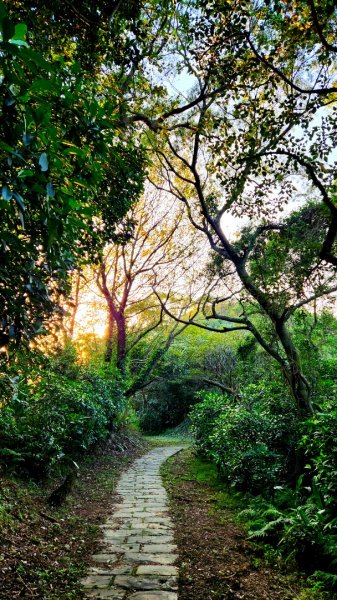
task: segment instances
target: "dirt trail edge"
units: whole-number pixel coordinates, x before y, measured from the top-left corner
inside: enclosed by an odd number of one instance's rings
[[[136,460],[130,468],[122,475],[116,490],[121,499],[112,515],[103,526],[104,536],[104,550],[91,558],[98,565],[90,569],[87,577],[81,581],[84,589],[84,598],[102,598],[112,600],[178,600],[177,585],[178,568],[174,565],[177,559],[177,548],[173,541],[173,524],[168,513],[167,493],[162,484],[159,471],[162,464],[166,459],[180,451],[184,447],[178,446],[159,447],[152,450],[144,456]]]

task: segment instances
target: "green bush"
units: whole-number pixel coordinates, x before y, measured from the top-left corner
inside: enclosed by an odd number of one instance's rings
[[[318,412],[304,424],[305,431],[302,437],[300,444],[304,450],[308,461],[307,468],[310,472],[310,476],[314,478],[315,484],[322,498],[325,507],[332,511],[336,511],[337,507],[337,408],[331,403],[325,403],[322,407],[320,412]]]
[[[0,413],[0,455],[8,467],[14,468],[19,473],[25,473],[38,478],[43,477],[63,466],[71,459],[75,459],[94,445],[107,437],[121,408],[123,397],[117,384],[99,373],[90,371],[86,373],[75,366],[71,375],[77,378],[70,378],[68,369],[60,368],[60,360],[53,362],[53,369],[32,374],[29,385],[25,385],[25,395],[20,394],[3,408]]]
[[[336,561],[337,555],[337,522],[325,508],[314,483],[312,488],[303,485],[303,477],[301,477],[295,489],[279,486],[272,504],[265,501],[259,497],[249,501],[249,508],[240,513],[240,517],[248,524],[250,537],[273,545],[289,561],[296,561],[299,567],[310,574],[315,574],[315,580],[325,581],[324,587],[331,590],[337,590],[336,584],[337,580]]]
[[[273,395],[271,387],[263,382],[259,384],[249,384],[242,393],[240,401],[235,404],[217,393],[202,393],[203,401],[193,408],[191,414],[192,432],[194,433],[196,446],[199,452],[215,461],[224,479],[239,490],[257,494],[269,495],[273,493],[273,488],[280,480],[284,480],[290,467],[289,460],[295,446],[297,436],[294,413],[288,398]]]
[[[213,450],[213,435],[217,428],[221,416],[226,414],[228,406],[228,400],[220,394],[212,392],[203,392],[199,394],[199,398],[202,398],[202,402],[198,402],[193,408],[190,414],[191,424],[191,431],[194,435],[195,445],[199,454],[203,456],[217,460],[217,456]]]

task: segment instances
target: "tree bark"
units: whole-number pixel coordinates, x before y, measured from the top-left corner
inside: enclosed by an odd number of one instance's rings
[[[231,395],[237,400],[239,396],[238,391],[229,386],[228,386],[217,381],[211,380],[207,378],[202,378],[202,381],[213,387],[218,387],[223,393],[227,393]]]
[[[300,354],[287,327],[284,317],[281,317],[270,301],[267,295],[255,285],[247,271],[244,262],[236,257],[233,261],[238,274],[246,290],[254,297],[270,319],[274,325],[276,334],[283,348],[286,355],[287,361],[283,361],[282,366],[283,372],[292,394],[297,404],[299,412],[305,415],[312,415],[314,411],[311,402],[311,389],[308,381],[303,373],[302,368]],[[265,345],[264,348],[269,351]],[[270,354],[273,355],[270,348]]]
[[[117,329],[117,359],[116,364],[118,369],[123,373],[125,373],[126,346],[126,325],[125,316],[123,312],[118,312],[115,317]]]
[[[74,295],[74,299],[73,308],[70,320],[68,331],[68,335],[71,340],[73,339],[74,331],[75,327],[76,317],[79,305],[80,283],[80,273],[78,270],[76,273],[76,279]]]
[[[106,342],[106,347],[105,356],[104,358],[105,362],[110,364],[112,359],[113,347],[114,330],[115,320],[113,315],[109,309],[109,315],[108,328]]]
[[[311,401],[311,387],[302,370],[300,355],[294,343],[287,327],[283,320],[278,320],[275,325],[275,328],[287,358],[287,362],[283,369],[283,371],[299,410],[304,415],[311,415],[314,413]]]

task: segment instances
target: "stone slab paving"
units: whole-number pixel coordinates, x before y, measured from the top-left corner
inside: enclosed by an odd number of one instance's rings
[[[161,464],[168,458],[181,450],[181,446],[157,447],[134,462],[130,469],[122,475],[117,488],[121,503],[117,505],[112,515],[102,527],[104,538],[104,548],[92,557],[97,566],[90,568],[87,577],[82,580],[85,598],[99,598],[113,600],[178,600],[177,581],[178,569],[175,564],[178,557],[173,535],[173,525],[168,512],[167,495],[162,483],[159,471]]]

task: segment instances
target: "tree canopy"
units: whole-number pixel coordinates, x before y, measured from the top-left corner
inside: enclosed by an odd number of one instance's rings
[[[317,569],[327,569],[330,589],[336,585],[336,405],[335,314],[337,251],[337,217],[336,188],[337,9],[333,0],[242,0],[187,0],[73,1],[10,0],[0,3],[1,171],[0,228],[0,453],[14,473],[34,477],[60,473],[91,448],[107,439],[118,423],[133,423],[152,434],[191,416],[197,452],[216,462],[222,479],[237,490],[257,496],[251,536],[266,535],[286,553],[292,540],[306,552],[318,550]]]

